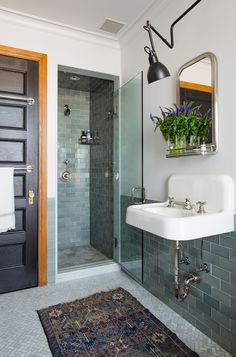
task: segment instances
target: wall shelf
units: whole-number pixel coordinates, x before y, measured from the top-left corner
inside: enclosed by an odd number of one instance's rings
[[[85,142],[81,142],[80,138],[79,140],[79,144],[82,145],[99,145],[100,143],[101,142],[97,140],[93,141],[95,140],[92,140],[88,142],[83,143]]]
[[[217,153],[217,149],[216,151],[212,145],[206,148],[206,151],[202,151],[200,148],[194,149],[186,149],[185,151],[181,152],[168,152],[166,156],[166,158],[173,158],[191,156],[202,156],[213,155]]]

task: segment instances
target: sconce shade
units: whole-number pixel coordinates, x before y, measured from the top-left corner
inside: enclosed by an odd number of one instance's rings
[[[147,21],[145,26],[143,26],[144,30],[146,30],[148,33],[151,45],[151,48],[147,46],[144,47],[145,52],[149,55],[149,60],[150,66],[148,72],[147,78],[149,84],[153,82],[167,77],[171,75],[170,74],[168,70],[163,64],[159,62],[157,57],[153,39],[152,34],[153,31],[168,47],[172,49],[174,46],[174,39],[173,30],[175,25],[193,9],[196,5],[202,1],[203,0],[196,0],[186,11],[173,22],[170,28],[170,38],[171,38],[170,42],[165,38],[151,25],[149,21]]]
[[[170,74],[168,70],[165,65],[158,61],[156,62],[150,63],[150,64],[147,75],[147,79],[149,84],[151,83],[159,80],[170,76]]]

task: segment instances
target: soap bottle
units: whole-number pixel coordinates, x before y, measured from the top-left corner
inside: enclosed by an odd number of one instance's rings
[[[86,140],[88,143],[91,142],[92,138],[90,130],[88,129],[86,132]]]
[[[87,136],[85,132],[86,131],[81,131],[82,135],[81,133],[81,143],[83,144],[87,142]]]

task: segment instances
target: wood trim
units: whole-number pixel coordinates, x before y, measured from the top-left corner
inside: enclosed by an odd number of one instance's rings
[[[38,159],[39,165],[38,170],[38,285],[42,286],[47,284],[47,56],[48,55],[31,51],[14,48],[6,46],[0,45],[0,55],[2,55],[30,60],[37,61],[39,65],[39,82],[38,105]]]
[[[39,62],[39,124],[38,128],[39,132],[38,136],[39,148],[39,183],[38,187],[39,191],[38,200],[38,264],[38,285],[42,286],[47,284],[47,55],[43,54]]]
[[[190,82],[182,81],[180,81],[180,88],[190,89],[191,90],[195,90],[203,92],[212,93],[213,91],[211,86],[204,85]]]

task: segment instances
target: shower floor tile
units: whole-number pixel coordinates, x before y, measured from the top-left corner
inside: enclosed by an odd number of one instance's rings
[[[90,245],[86,245],[84,246],[79,246],[68,249],[63,249],[58,251],[58,266],[59,272],[68,268],[83,266],[89,265],[106,261],[110,261],[107,257],[97,250]]]

